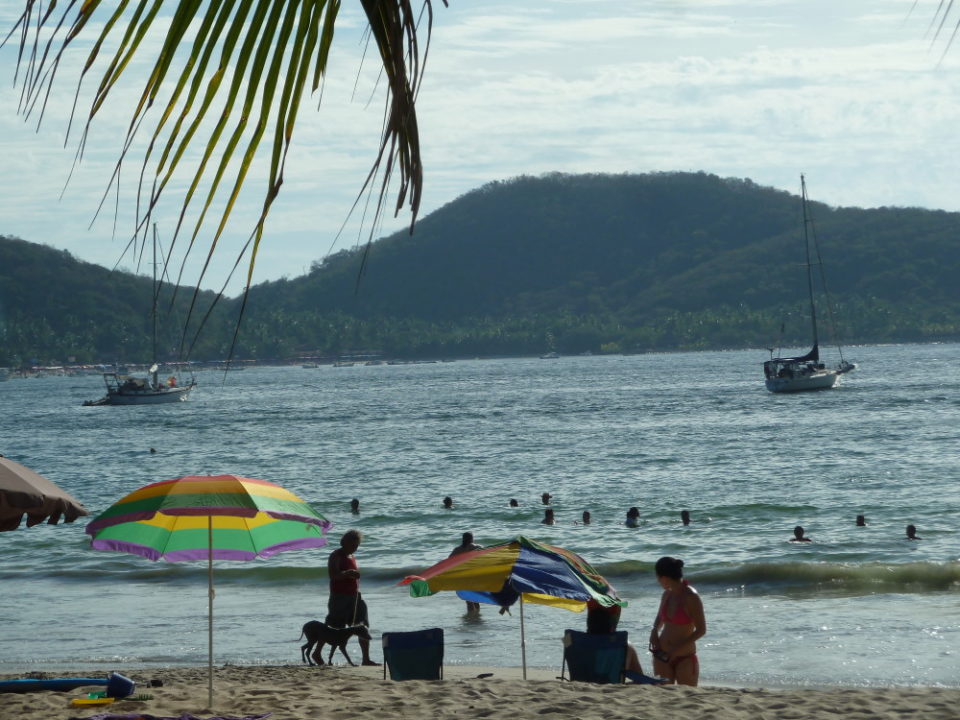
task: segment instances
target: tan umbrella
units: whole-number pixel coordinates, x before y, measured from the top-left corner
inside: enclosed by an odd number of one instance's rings
[[[28,527],[47,521],[50,525],[58,523],[62,517],[64,522],[73,522],[76,518],[89,514],[83,505],[68,493],[37,473],[11,460],[0,455],[0,531],[11,531],[18,528],[24,515],[26,514]]]

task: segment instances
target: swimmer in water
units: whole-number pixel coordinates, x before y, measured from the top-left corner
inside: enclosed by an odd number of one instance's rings
[[[463,553],[481,549],[480,545],[475,543],[473,534],[470,532],[464,532],[462,535],[462,543],[451,550],[450,557]],[[471,615],[476,615],[480,613],[480,603],[471,601],[465,601],[466,605],[467,613]]]

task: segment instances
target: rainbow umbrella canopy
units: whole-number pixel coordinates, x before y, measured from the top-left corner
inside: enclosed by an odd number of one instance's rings
[[[400,584],[409,586],[411,597],[426,597],[442,591],[455,591],[464,600],[509,606],[520,599],[521,648],[524,678],[526,674],[523,606],[525,602],[551,606],[575,612],[582,612],[591,601],[605,607],[616,605],[624,607],[628,604],[619,598],[611,585],[585,560],[570,550],[519,536],[512,541],[451,556],[416,575],[405,578]]]
[[[94,549],[127,552],[155,560],[161,559],[172,562],[207,560],[209,588],[208,629],[209,703],[213,703],[213,593],[212,560],[251,560],[257,557],[268,557],[286,550],[321,547],[327,543],[326,532],[332,524],[296,495],[271,482],[232,475],[214,476],[190,476],[154,483],[136,490],[112,505],[87,525],[86,533],[92,536],[91,544]]]

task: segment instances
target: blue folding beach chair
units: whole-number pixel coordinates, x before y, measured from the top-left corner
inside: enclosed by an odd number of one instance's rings
[[[569,629],[565,631],[563,640],[564,648],[561,678],[573,681],[620,684],[628,680],[633,683],[658,685],[663,684],[666,680],[624,669],[627,653],[627,643],[628,633],[624,631],[609,633],[588,633]]]
[[[564,634],[563,668],[560,676],[573,681],[620,684],[624,682],[624,667],[626,658],[628,633],[624,631],[610,633],[596,634],[567,629]]]
[[[382,634],[382,642],[384,662],[384,679],[389,671],[391,680],[411,680],[416,679],[433,680],[442,679],[444,640],[442,628],[432,628],[424,630],[407,632],[386,632]]]

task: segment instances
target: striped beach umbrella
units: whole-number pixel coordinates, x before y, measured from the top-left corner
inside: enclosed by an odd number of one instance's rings
[[[250,560],[256,557],[267,557],[285,550],[324,546],[330,522],[295,494],[272,482],[229,475],[214,476],[187,476],[144,486],[116,502],[87,525],[86,533],[93,536],[92,545],[95,549],[123,551],[144,556],[151,560],[190,561],[207,559]],[[211,541],[206,530],[212,522],[214,534]]]
[[[209,704],[213,704],[213,560],[251,560],[257,557],[267,557],[286,550],[321,547],[327,544],[326,532],[332,524],[296,495],[271,482],[232,475],[188,476],[147,485],[117,501],[87,525],[86,533],[92,536],[91,546],[96,549],[126,552],[152,559],[173,562],[207,560],[209,589],[208,628]]]
[[[624,607],[628,604],[619,598],[611,585],[585,560],[570,550],[519,536],[512,541],[451,556],[416,575],[405,578],[399,584],[408,586],[412,597],[424,597],[443,591],[455,591],[462,600],[509,606],[519,599],[520,607],[521,650],[524,676],[526,676],[524,618],[523,609],[525,602],[551,606],[581,613],[591,601],[602,607],[618,606]]]
[[[0,454],[0,531],[11,531],[18,528],[25,516],[27,528],[43,522],[56,525],[61,518],[67,523],[72,522],[77,518],[89,514],[83,505],[67,492],[36,472]]]

